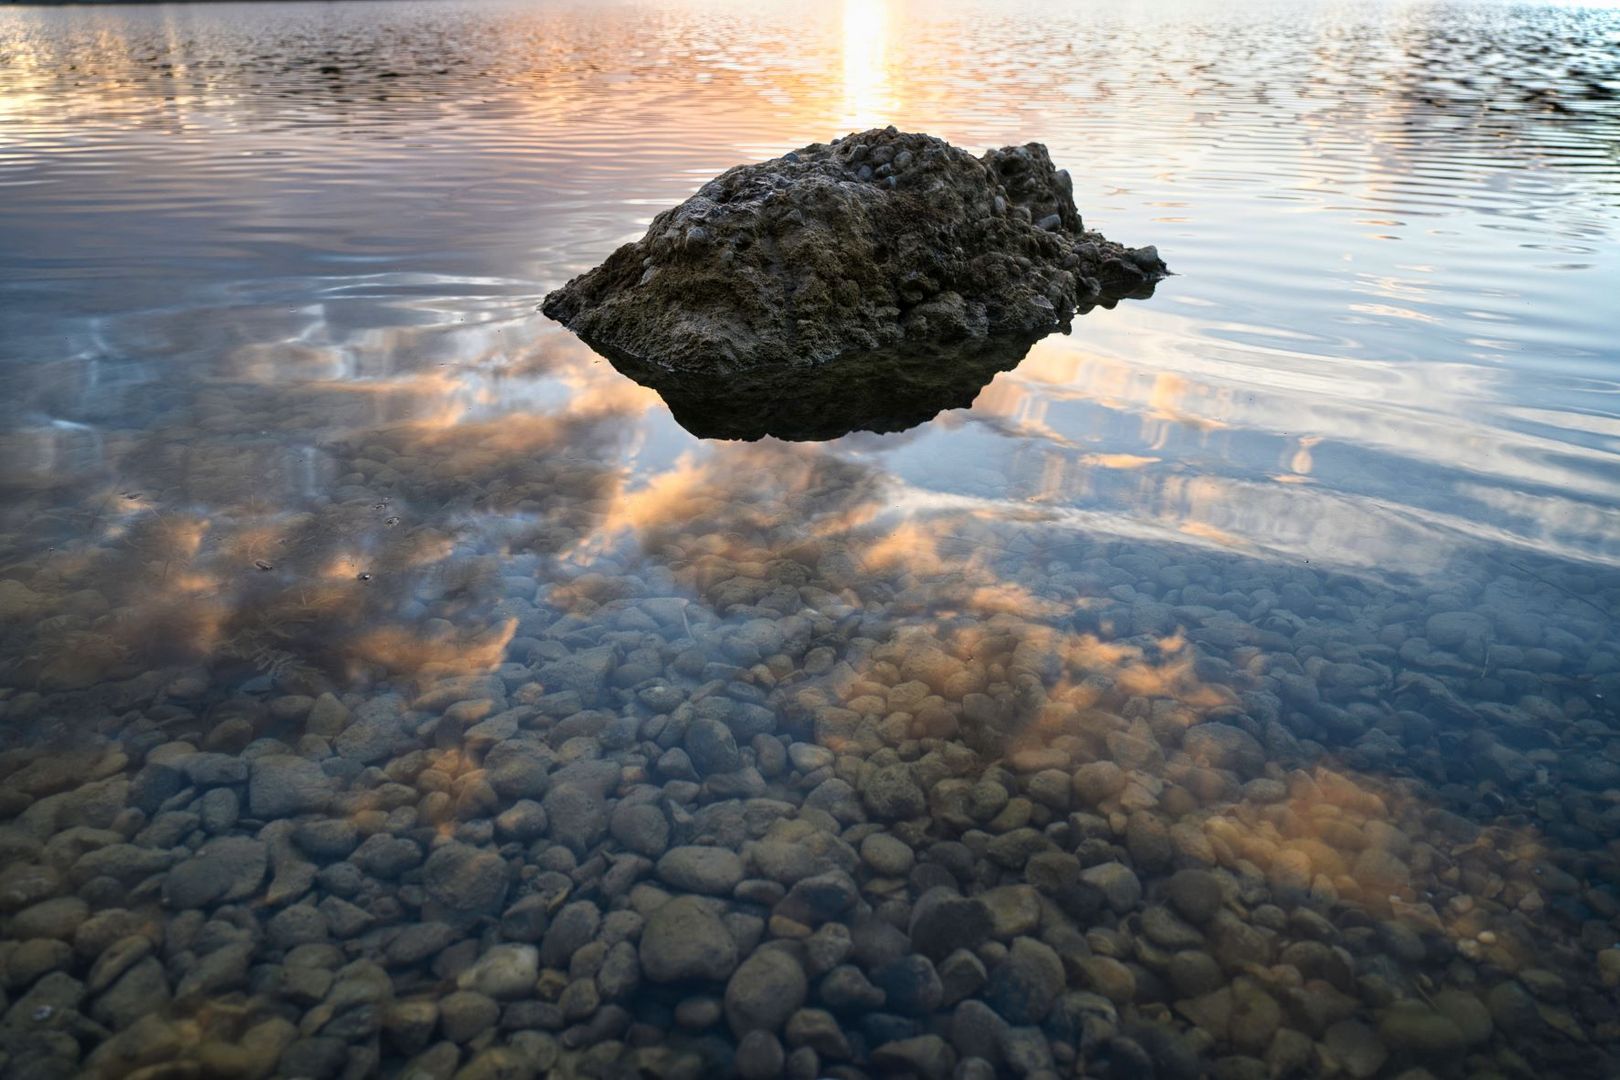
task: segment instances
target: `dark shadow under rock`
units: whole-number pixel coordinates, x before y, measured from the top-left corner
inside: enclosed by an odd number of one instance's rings
[[[1068,326],[1073,315],[1107,299],[1137,294],[1168,273],[1154,248],[1129,249],[1085,228],[1073,201],[1071,176],[1055,168],[1045,147],[1035,142],[974,155],[926,134],[902,133],[891,128],[855,134],[726,171],[680,205],[656,216],[644,237],[615,251],[605,262],[545,297],[543,311],[616,360],[687,373],[749,372],[823,363],[860,353],[1012,336],[1026,341]]]
[[[904,343],[890,348],[847,354],[824,362],[772,366],[732,372],[679,371],[648,363],[611,349],[597,348],[619,372],[659,393],[677,423],[699,438],[753,441],[767,436],[789,441],[826,441],[859,431],[882,433],[900,432],[929,421],[943,411],[968,408],[996,374],[1016,368],[1041,335],[1000,335],[945,343]],[[1152,283],[1139,287],[1138,296],[1152,295]]]

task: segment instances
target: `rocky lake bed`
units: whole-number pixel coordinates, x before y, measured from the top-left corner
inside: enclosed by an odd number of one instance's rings
[[[530,556],[484,581],[481,619],[503,631],[477,671],[450,657],[354,691],[300,668],[225,683],[201,668],[98,673],[93,686],[9,694],[6,717],[73,717],[58,745],[19,746],[0,754],[1,1052],[8,1077],[124,1076],[863,1076],[1358,1077],[1605,1075],[1613,1068],[1620,955],[1612,844],[1620,827],[1620,753],[1611,702],[1620,699],[1620,646],[1600,615],[1617,585],[1562,569],[1399,586],[1188,549],[985,525],[932,533],[830,528],[851,514],[847,485],[823,476],[790,494],[768,482],[746,497],[715,476],[629,555],[600,557],[586,573]],[[418,620],[470,621],[466,595],[418,582]],[[12,580],[5,590],[11,616],[46,594]],[[357,507],[391,495],[384,483],[352,494]],[[976,554],[929,561],[948,542]]]

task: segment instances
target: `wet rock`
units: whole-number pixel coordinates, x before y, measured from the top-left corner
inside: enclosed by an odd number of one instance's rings
[[[1073,780],[1074,795],[1082,805],[1093,807],[1118,795],[1125,789],[1127,778],[1118,765],[1110,760],[1086,763],[1076,770]]]
[[[1182,750],[1197,764],[1236,772],[1240,777],[1251,778],[1263,771],[1267,754],[1255,738],[1240,728],[1220,722],[1207,722],[1190,728],[1183,737]]]
[[[656,864],[656,872],[660,879],[676,888],[691,892],[715,895],[729,895],[744,878],[744,869],[741,859],[733,852],[724,848],[697,846],[681,846],[670,849]]]
[[[332,742],[333,747],[342,757],[361,763],[371,763],[387,757],[407,738],[407,723],[403,701],[396,695],[383,695],[367,700],[356,712],[351,722]]]
[[[1064,967],[1056,952],[1048,946],[1031,938],[1021,937],[1013,941],[1006,958],[992,970],[984,996],[986,1002],[1012,1025],[1030,1025],[1042,1023],[1065,984]]]
[[[884,1043],[872,1051],[872,1063],[880,1069],[893,1073],[913,1074],[926,1080],[947,1080],[952,1074],[957,1056],[947,1042],[939,1036],[930,1034]]]
[[[977,897],[990,914],[992,937],[1005,941],[1030,933],[1040,924],[1041,904],[1039,894],[1030,885],[1009,885],[986,891]]]
[[[886,833],[874,833],[863,840],[860,847],[861,859],[878,874],[889,877],[904,877],[909,873],[915,861],[915,855],[911,848],[902,841]]]
[[[434,849],[423,866],[423,883],[431,897],[451,912],[461,916],[473,916],[500,912],[508,887],[507,865],[498,855],[463,843],[452,842]]]
[[[609,827],[613,838],[629,850],[650,858],[656,858],[667,849],[670,837],[669,822],[662,810],[653,804],[621,802],[616,806],[609,819]]]
[[[916,818],[926,811],[927,803],[925,795],[916,783],[908,766],[897,764],[871,770],[862,782],[860,792],[863,803],[870,813],[881,820],[894,820]]]
[[[1380,1039],[1394,1051],[1420,1057],[1439,1057],[1456,1053],[1465,1048],[1466,1042],[1460,1029],[1449,1018],[1424,1004],[1415,1002],[1399,1002],[1385,1010],[1379,1021],[1378,1032]]]
[[[779,1039],[768,1031],[756,1029],[745,1034],[738,1043],[734,1063],[737,1074],[743,1080],[774,1080],[782,1075],[786,1061],[785,1051]]]
[[[447,994],[439,1003],[440,1027],[444,1037],[455,1043],[468,1043],[484,1032],[493,1028],[499,1015],[499,1005],[495,1000],[483,994],[463,990]]]
[[[460,989],[471,990],[498,1000],[525,997],[534,991],[539,972],[539,951],[530,945],[503,944],[490,949],[477,962],[458,977],[457,984]]]
[[[71,940],[90,914],[89,904],[74,895],[41,901],[14,914],[7,927],[7,937],[13,940],[48,939]]]
[[[733,772],[742,766],[741,757],[734,734],[724,723],[714,719],[699,717],[689,723],[684,743],[687,754],[696,773],[701,776]]]
[[[872,984],[884,993],[886,1010],[906,1016],[923,1016],[937,1009],[943,997],[943,986],[932,963],[924,956],[910,955],[898,958],[878,968],[872,975]]]
[[[859,893],[854,880],[841,870],[800,879],[777,906],[775,914],[808,926],[815,926],[838,917],[854,903]]]
[[[588,900],[577,900],[563,906],[551,923],[545,934],[539,955],[540,962],[549,968],[566,967],[578,952],[586,947],[596,936],[601,924],[601,913],[596,904]]]
[[[822,978],[818,988],[819,999],[830,1008],[837,1010],[876,1009],[884,1006],[886,999],[884,991],[871,983],[858,967],[851,965],[840,965],[827,972]]]
[[[1223,907],[1224,898],[1217,878],[1211,872],[1195,869],[1182,869],[1172,875],[1167,885],[1167,898],[1177,913],[1194,925],[1204,925]]]
[[[990,937],[993,925],[989,910],[976,898],[964,898],[948,887],[937,887],[925,893],[914,906],[909,926],[910,945],[920,954],[934,959],[942,958],[958,948],[975,949]]]
[[[319,812],[325,809],[335,790],[335,781],[326,774],[316,762],[290,755],[268,755],[253,759],[249,778],[248,797],[249,812],[253,817],[266,820]]]
[[[836,1019],[823,1009],[801,1008],[790,1016],[786,1024],[785,1034],[788,1045],[796,1047],[808,1047],[824,1057],[836,1059],[847,1059],[852,1055],[849,1043]]]
[[[780,158],[728,170],[682,205],[657,216],[644,239],[620,248],[600,266],[547,297],[542,309],[603,352],[670,369],[741,369],[829,360],[841,354],[914,340],[946,340],[1003,333],[1042,333],[1066,324],[1075,309],[1094,298],[1100,286],[1126,293],[1141,288],[1164,270],[1153,254],[1137,255],[1083,231],[1066,174],[1058,173],[1039,144],[993,150],[978,159],[935,138],[890,130],[858,133],[831,145],[815,144]],[[881,179],[863,159],[873,151],[910,164]],[[1054,229],[1034,225],[1056,215]]]
[[[569,783],[558,783],[544,796],[543,804],[550,826],[552,839],[566,846],[578,857],[582,857],[607,831],[608,821],[605,803],[599,795],[583,786]]]
[[[191,858],[173,868],[164,880],[163,893],[165,904],[178,909],[205,907],[214,903],[241,900],[253,895],[263,882],[268,864],[268,848],[263,842],[248,837],[219,837],[208,842]]]
[[[674,982],[687,979],[726,980],[737,967],[738,953],[737,943],[712,907],[699,897],[680,896],[663,903],[649,915],[640,942],[640,961],[643,974],[653,982]]]
[[[1130,868],[1119,862],[1109,862],[1088,868],[1081,873],[1081,881],[1100,891],[1108,906],[1116,913],[1123,914],[1132,910],[1140,903],[1143,891],[1139,878]]]
[[[808,992],[807,978],[798,962],[784,950],[763,947],[738,966],[728,982],[724,997],[725,1016],[732,1031],[739,1037],[756,1030],[774,1032],[780,1029],[790,1015],[802,1006]]]

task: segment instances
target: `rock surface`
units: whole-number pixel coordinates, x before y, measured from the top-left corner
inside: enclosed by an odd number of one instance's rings
[[[978,158],[935,137],[887,129],[859,133],[728,170],[679,206],[658,214],[643,239],[620,247],[604,263],[547,296],[541,308],[609,357],[680,371],[713,373],[826,362],[842,355],[909,344],[949,342],[998,335],[1030,338],[1067,326],[1072,315],[1106,300],[1146,292],[1167,271],[1153,248],[1129,250],[1085,229],[1074,203],[1070,176],[1055,168],[1041,143],[992,150]]]

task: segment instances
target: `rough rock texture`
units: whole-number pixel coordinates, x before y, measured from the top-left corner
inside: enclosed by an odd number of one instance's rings
[[[1033,336],[1066,326],[1073,313],[1108,299],[1147,291],[1166,270],[1153,248],[1129,250],[1084,229],[1067,172],[1055,169],[1044,146],[1034,143],[988,151],[979,159],[932,136],[887,129],[862,132],[725,172],[679,206],[658,215],[641,241],[619,247],[603,264],[547,296],[542,309],[610,357],[677,370],[710,372],[820,363],[845,354],[909,344],[958,341],[994,335]]]

